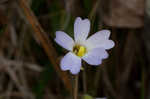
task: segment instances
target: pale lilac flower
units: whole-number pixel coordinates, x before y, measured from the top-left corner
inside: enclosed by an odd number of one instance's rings
[[[82,59],[88,63],[88,64],[93,65],[100,65],[102,62],[102,60],[107,58],[108,56],[108,54],[106,50],[113,48],[115,44],[114,43],[112,40],[109,40],[110,32],[109,30],[105,30],[99,31],[94,34],[88,38],[88,36],[90,29],[90,21],[87,19],[82,20],[80,17],[77,17],[74,24],[74,40],[68,35],[65,32],[61,31],[56,31],[56,36],[55,41],[61,46],[69,51],[62,59],[60,65],[61,69],[65,71],[69,69],[72,74],[78,74],[81,68],[81,61]]]

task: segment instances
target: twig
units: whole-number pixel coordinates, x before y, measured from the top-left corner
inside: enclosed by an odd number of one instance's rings
[[[5,59],[4,57],[0,57],[0,62],[1,66],[0,67],[0,71],[2,71],[9,66],[11,67],[15,66],[19,66],[17,67],[24,65],[26,66],[23,66],[29,69],[34,71],[39,72],[43,71],[43,70],[42,66],[41,66],[31,63],[24,62],[24,63],[23,65],[20,61]],[[7,65],[4,64],[7,63]],[[4,65],[4,66],[3,67],[3,65]]]
[[[24,88],[27,92],[29,89],[29,87],[27,83],[27,77],[24,75],[26,75],[24,71],[23,67],[22,67],[24,63],[23,58],[24,55],[23,52],[24,38],[25,40],[26,30],[25,32],[26,28],[26,27],[27,26],[23,25],[21,31],[20,35],[21,34],[19,37],[18,50],[18,54],[16,56],[16,60],[19,61],[20,61],[21,65],[20,67],[19,65],[17,69],[18,71],[18,76],[20,79],[22,86],[24,86]],[[32,96],[27,97],[30,99],[32,99]]]
[[[33,29],[35,34],[40,41],[50,61],[53,65],[58,74],[64,83],[66,87],[71,93],[72,89],[71,91],[72,87],[71,86],[70,80],[66,72],[61,71],[58,65],[58,62],[56,62],[57,56],[57,54],[53,46],[50,41],[46,35],[46,34],[40,25],[38,21],[31,10],[30,9],[27,5],[26,6],[25,0],[17,0],[19,4],[20,8],[21,7],[25,14],[28,21],[31,25]]]
[[[12,96],[18,97],[22,97],[24,95],[20,92],[17,92],[16,91],[7,93],[6,92],[4,93],[0,93],[0,99],[5,99],[5,97],[14,97]]]
[[[16,75],[15,71],[8,66],[7,68],[6,68],[9,75],[10,76],[17,87],[24,95],[26,97],[30,96],[29,95],[29,94],[22,85],[21,85],[19,80]],[[7,63],[6,62],[6,64],[7,64]]]

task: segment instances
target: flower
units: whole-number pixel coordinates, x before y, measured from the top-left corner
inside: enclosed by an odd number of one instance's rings
[[[56,31],[56,36],[55,41],[61,46],[69,51],[62,59],[60,63],[60,66],[63,71],[70,70],[71,73],[74,74],[74,75],[79,73],[81,68],[81,60],[83,60],[87,62],[88,64],[93,65],[100,65],[102,62],[102,60],[107,58],[108,56],[108,54],[106,50],[113,48],[115,44],[112,40],[109,40],[110,32],[109,30],[104,30],[96,32],[96,33],[89,37],[88,36],[90,29],[90,21],[87,19],[82,20],[80,17],[78,17],[75,19],[74,28],[74,40],[68,35],[65,32],[61,31]]]

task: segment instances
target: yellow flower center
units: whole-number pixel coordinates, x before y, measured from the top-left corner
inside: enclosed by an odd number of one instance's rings
[[[77,56],[81,57],[84,56],[86,52],[86,48],[83,46],[79,45],[75,45],[73,48],[73,54],[74,52]]]

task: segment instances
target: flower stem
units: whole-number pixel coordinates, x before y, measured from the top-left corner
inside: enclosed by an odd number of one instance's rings
[[[78,75],[75,75],[74,86],[74,88],[73,99],[79,99],[77,98],[78,96]]]
[[[87,93],[87,84],[86,84],[86,72],[85,69],[84,69],[82,74],[84,74],[82,76],[83,77],[83,91],[85,95]],[[85,68],[85,67],[84,67]]]

